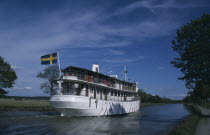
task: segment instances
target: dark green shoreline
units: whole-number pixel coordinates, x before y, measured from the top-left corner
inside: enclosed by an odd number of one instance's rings
[[[184,104],[192,113],[192,114],[186,117],[184,121],[183,121],[172,130],[170,131],[168,135],[194,135],[196,132],[197,126],[198,128],[199,121],[200,121],[202,117],[201,118],[201,113],[194,105],[190,104]]]
[[[200,119],[200,117],[196,114],[192,114],[188,116],[184,119],[186,120],[184,120],[173,129],[170,131],[168,135],[194,135],[199,121]]]

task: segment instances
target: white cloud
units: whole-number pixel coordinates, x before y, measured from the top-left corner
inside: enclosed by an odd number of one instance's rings
[[[32,87],[28,86],[24,86],[26,87],[14,87],[11,89],[18,90],[32,90]]]
[[[28,90],[32,89],[32,87],[23,87],[27,90]]]
[[[139,57],[131,58],[117,58],[105,59],[102,61],[109,63],[124,63],[135,62],[141,60],[145,59],[144,58],[144,56],[137,56]]]
[[[112,49],[108,51],[111,52],[109,53],[116,55],[122,55],[126,54],[126,52],[122,50],[116,50]]]
[[[22,70],[24,68],[21,66],[17,66],[11,65],[11,68],[17,71],[18,70]]]

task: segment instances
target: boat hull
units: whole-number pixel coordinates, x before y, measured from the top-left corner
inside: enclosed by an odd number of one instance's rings
[[[96,99],[89,97],[82,96],[68,95],[53,95],[55,96],[51,96],[50,101],[51,106],[57,110],[57,111],[61,112],[61,116],[99,116],[116,115],[127,114],[135,112],[139,110],[140,102],[140,100],[130,101],[124,101],[106,100]]]

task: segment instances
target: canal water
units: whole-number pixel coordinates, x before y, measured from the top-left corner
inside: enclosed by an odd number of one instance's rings
[[[37,135],[165,135],[185,118],[190,113],[184,105],[180,104],[166,104],[164,105],[160,105],[146,106],[141,108],[139,112],[131,114],[125,116],[105,117],[61,117],[58,113],[54,112],[41,112],[19,111],[4,111],[0,112],[0,135],[18,135],[16,134]]]

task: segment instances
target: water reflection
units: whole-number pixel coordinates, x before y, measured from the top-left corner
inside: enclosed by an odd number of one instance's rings
[[[162,105],[150,106],[142,107],[138,113],[131,114],[126,116],[108,117],[60,117],[59,115],[55,115],[55,113],[31,112],[0,112],[0,132],[2,135],[29,134],[41,134],[45,135],[50,134],[75,135],[136,135],[162,135],[166,134],[182,120],[188,115],[189,115],[189,111],[181,104],[168,104],[166,105]]]

